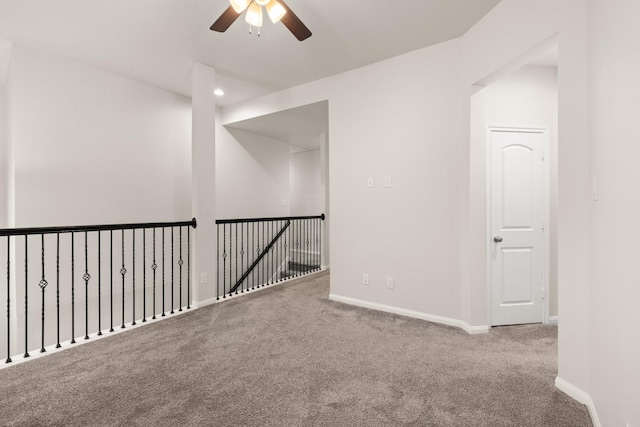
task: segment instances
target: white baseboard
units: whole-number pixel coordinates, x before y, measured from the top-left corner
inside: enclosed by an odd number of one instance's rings
[[[415,318],[432,322],[460,328],[470,334],[478,334],[487,333],[489,329],[488,325],[472,326],[461,320],[410,310],[396,307],[342,296],[330,293],[329,298],[330,300],[356,306],[405,316]]]
[[[548,319],[548,324],[551,325],[558,325],[558,316],[550,316]]]
[[[555,386],[560,390],[580,403],[586,405],[592,420],[594,427],[601,427],[596,410],[595,405],[589,394],[580,389],[567,381],[559,377],[556,377],[555,382]]]
[[[216,303],[216,298],[214,297],[201,301],[194,301],[192,305],[193,305],[194,308],[201,308],[206,306],[211,305]]]

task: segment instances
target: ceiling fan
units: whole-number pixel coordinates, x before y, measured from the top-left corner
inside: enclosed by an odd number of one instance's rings
[[[250,24],[250,32],[252,27],[258,27],[258,36],[262,23],[262,8],[264,5],[273,24],[281,21],[300,42],[310,37],[312,33],[305,25],[286,4],[283,0],[230,0],[230,5],[213,24],[210,28],[212,31],[224,32],[229,28],[242,13],[246,11],[245,21]]]

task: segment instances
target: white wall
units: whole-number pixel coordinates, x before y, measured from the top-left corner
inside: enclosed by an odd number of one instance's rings
[[[8,214],[9,208],[8,204],[9,178],[9,152],[8,141],[7,118],[7,111],[6,106],[7,102],[6,93],[6,87],[4,82],[0,82],[0,202],[2,203],[0,207],[0,228],[4,228],[8,227]]]
[[[303,216],[318,215],[325,212],[325,187],[322,181],[323,172],[322,174],[321,154],[320,150],[309,151],[294,153],[290,154],[290,216]]]
[[[637,18],[640,14],[640,3],[636,1],[614,0],[591,0],[589,15],[590,46],[589,57],[590,135],[593,175],[598,181],[598,201],[589,201],[592,213],[590,266],[592,303],[588,323],[590,329],[591,379],[590,392],[597,406],[602,426],[640,426],[640,335],[638,328],[640,313],[637,306],[640,299],[640,229],[638,225],[640,216],[640,169],[637,164],[640,157],[640,129],[637,124],[640,113],[640,52],[637,47],[640,34]]]
[[[486,299],[486,226],[486,134],[488,125],[522,126],[540,126],[549,128],[550,151],[546,157],[550,163],[550,215],[549,222],[550,242],[549,287],[551,316],[557,316],[557,128],[557,69],[553,67],[538,67],[526,66],[506,76],[472,95],[471,160],[471,237],[472,253],[479,255],[471,260],[471,281],[474,297]],[[476,305],[476,310],[470,316],[470,323],[477,324],[486,318],[486,310]]]
[[[228,123],[329,99],[330,147],[332,271],[331,293],[421,314],[442,316],[460,324],[461,319],[469,319],[477,304],[484,305],[486,300],[474,298],[470,278],[471,259],[479,255],[471,252],[470,120],[471,87],[548,39],[557,36],[559,48],[558,91],[558,183],[558,300],[563,319],[559,332],[559,376],[577,387],[589,392],[589,208],[590,186],[587,107],[587,55],[586,4],[584,0],[552,1],[504,0],[462,38],[224,109],[222,121]],[[396,276],[395,290],[385,288],[385,276]],[[380,185],[386,175],[393,177],[393,187],[387,190]],[[362,273],[369,273],[371,285],[362,286]],[[370,190],[366,185],[367,177],[373,177],[377,186]]]
[[[288,216],[290,211],[289,198],[289,143],[246,131],[225,128],[220,125],[220,117],[216,121],[216,218],[226,219]]]
[[[15,152],[16,206],[16,226],[40,226],[73,224],[183,220],[191,218],[190,185],[191,110],[189,99],[88,66],[35,52],[16,46],[12,55],[13,97],[11,106]]]

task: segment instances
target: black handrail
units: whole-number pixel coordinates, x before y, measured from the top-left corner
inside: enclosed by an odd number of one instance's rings
[[[318,219],[325,220],[325,214],[315,216],[298,216],[278,217],[260,218],[238,219],[228,219],[216,220],[216,224],[231,224],[240,223],[263,222],[271,222],[278,221],[295,220],[314,219]]]
[[[16,228],[6,229],[0,229],[0,236],[19,236],[39,234],[50,234],[76,232],[95,231],[126,230],[134,229],[176,227],[186,226],[197,227],[197,222],[194,217],[191,221],[171,222],[139,223],[114,224],[98,225],[67,226],[47,227]]]

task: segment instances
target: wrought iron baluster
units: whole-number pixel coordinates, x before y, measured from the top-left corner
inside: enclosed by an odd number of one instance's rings
[[[125,235],[124,228],[121,232],[121,260],[122,264],[121,267],[120,272],[122,279],[122,311],[121,315],[122,319],[121,325],[121,329],[125,329],[125,276],[127,271],[125,267],[124,247],[125,241]]]
[[[88,283],[91,277],[88,272],[88,247],[87,243],[88,233],[89,232],[85,231],[84,245],[85,263],[85,272],[83,276],[83,280],[85,281],[85,336],[85,340],[89,340],[88,329]]]
[[[26,358],[30,356],[28,352],[28,237],[29,236],[25,235],[25,352],[24,357]]]
[[[135,305],[136,301],[135,286],[135,271],[136,273],[135,264],[135,234],[136,229],[134,228],[132,231],[132,325],[136,325]]]
[[[244,222],[240,224],[240,271],[244,271],[244,227],[245,223]],[[240,291],[240,293],[244,293],[244,288],[246,281],[246,279],[242,284]],[[249,290],[248,287],[247,290]]]
[[[171,309],[170,314],[174,314],[174,227],[171,227]]]
[[[216,269],[218,278],[216,285],[217,290],[216,295],[216,300],[219,300],[220,298],[221,271],[220,268],[220,224],[217,224],[216,231],[216,261],[217,265]]]
[[[226,225],[223,225],[223,255],[222,253],[223,261],[223,299],[226,299],[226,275],[227,277],[226,260],[227,256],[226,249]]]
[[[75,234],[73,231],[71,234],[71,315],[72,319],[71,324],[71,344],[76,344],[75,337]]]
[[[190,263],[191,255],[190,247],[191,248],[190,242],[191,228],[187,226],[187,309],[190,309],[190,295],[191,281],[190,270],[191,262]]]
[[[143,228],[143,316],[142,323],[146,322],[146,230],[147,229]]]
[[[97,335],[100,336],[102,335],[101,320],[101,231],[98,231],[97,233],[98,243],[97,241],[98,249],[98,280],[98,330]]]
[[[60,339],[60,233],[56,233],[56,310],[57,324],[56,328],[57,330],[57,341],[56,348],[61,348]]]
[[[113,314],[113,258],[113,230],[110,230],[110,327],[109,331],[114,333],[113,322],[114,319]]]
[[[165,311],[165,229],[163,226],[162,231],[162,312],[161,316],[164,317],[166,316]]]
[[[11,325],[11,316],[10,293],[11,267],[10,258],[11,248],[10,241],[11,237],[6,235],[7,241],[7,357],[5,363],[12,363],[10,346],[11,332],[10,323]]]
[[[41,279],[39,285],[42,291],[42,302],[41,325],[41,353],[46,352],[44,345],[45,337],[45,289],[48,283],[45,279],[45,255],[44,234],[41,234],[41,254],[42,272]]]
[[[255,223],[251,223],[252,233],[252,248],[255,247]],[[256,278],[256,273],[255,269],[251,271],[252,279],[252,289],[255,290]],[[252,254],[256,252],[252,251],[251,250]]]
[[[178,263],[179,267],[179,310],[177,311],[183,311],[182,308],[182,268],[183,264],[182,253],[182,228],[184,227],[179,227],[179,259]]]
[[[307,257],[307,265],[306,269],[308,273],[310,270],[311,263],[310,256],[311,256],[310,251],[310,237],[311,233],[310,224],[310,220],[306,219],[307,227],[306,243]]]
[[[269,281],[272,285],[273,281],[274,271],[274,246],[272,246],[270,251],[271,265],[271,270],[269,274]],[[272,220],[270,223],[271,233],[270,240],[274,238],[275,234],[274,233],[274,223]]]
[[[318,263],[320,270],[322,267],[322,249],[323,229],[322,220],[319,220],[319,246],[319,259]]]
[[[156,272],[157,268],[156,259],[156,228],[153,228],[153,263],[151,267],[153,271],[153,312],[152,319],[155,320],[156,318]]]
[[[236,222],[235,227],[235,253],[235,280],[231,281],[231,283],[235,283],[239,277],[238,272],[238,240],[237,242],[238,236],[238,225]],[[238,294],[237,287],[236,289],[236,295]]]

